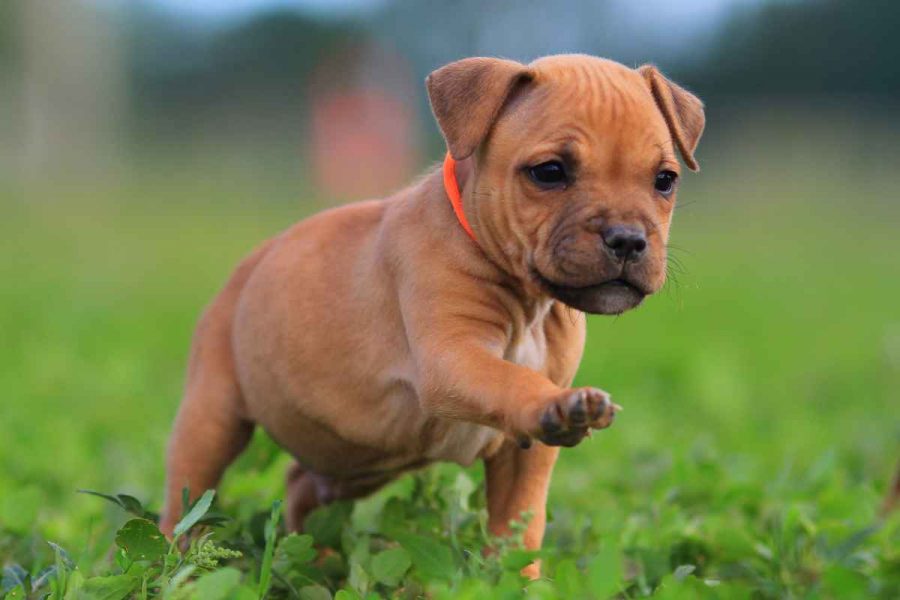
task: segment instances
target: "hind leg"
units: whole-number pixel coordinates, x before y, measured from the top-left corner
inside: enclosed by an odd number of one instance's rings
[[[185,392],[168,445],[166,495],[160,525],[161,531],[169,537],[182,512],[182,489],[188,487],[192,501],[206,490],[216,487],[225,469],[248,444],[253,430],[253,423],[248,419],[237,378],[232,345],[232,324],[241,290],[255,267],[265,254],[271,242],[266,242],[242,262],[200,319],[194,335],[188,367]]]
[[[295,462],[288,469],[286,477],[285,524],[289,532],[299,532],[307,515],[313,510],[322,504],[319,497],[313,477]]]
[[[216,487],[226,467],[236,458],[249,442],[253,429],[253,423],[247,419],[233,363],[230,344],[231,295],[227,289],[210,307],[200,320],[194,338],[188,369],[185,393],[174,424],[168,447],[165,501],[160,524],[161,531],[169,537],[182,512],[182,490],[188,487],[190,499],[194,499],[205,491]]]
[[[318,507],[337,500],[349,500],[364,497],[374,492],[394,478],[390,475],[380,474],[370,477],[353,480],[334,480],[314,473],[305,469],[295,462],[288,469],[286,476],[286,492],[285,523],[289,532],[301,532],[304,520],[311,511]]]
[[[180,409],[169,442],[167,461],[167,477],[164,509],[161,518],[160,529],[165,534],[171,537],[173,528],[182,515],[182,489],[188,488],[191,501],[208,489],[215,489],[225,469],[241,452],[249,442],[253,429],[253,424],[243,419],[235,409],[234,390],[220,389],[224,386],[208,384],[186,394]]]

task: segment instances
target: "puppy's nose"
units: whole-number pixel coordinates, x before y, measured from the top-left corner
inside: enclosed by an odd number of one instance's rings
[[[635,226],[617,225],[613,225],[602,230],[601,236],[608,250],[612,252],[617,258],[624,260],[636,260],[643,254],[647,246],[647,241],[646,236],[643,230]]]

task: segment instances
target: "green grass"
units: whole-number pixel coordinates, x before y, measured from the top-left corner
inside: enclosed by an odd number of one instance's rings
[[[625,408],[614,427],[561,454],[551,491],[543,580],[529,585],[523,595],[536,598],[642,597],[863,598],[900,596],[900,519],[878,520],[877,509],[900,454],[900,254],[896,246],[900,211],[884,165],[860,160],[853,147],[816,158],[788,144],[777,155],[758,144],[741,152],[737,136],[710,153],[701,176],[687,177],[673,232],[678,281],[637,311],[617,318],[591,318],[588,346],[577,383],[605,388]],[[222,177],[205,184],[169,180],[89,189],[42,188],[25,202],[19,190],[7,189],[0,201],[0,390],[0,560],[6,567],[5,589],[12,590],[18,563],[33,579],[47,566],[58,566],[34,597],[50,592],[53,598],[114,598],[141,593],[203,598],[286,597],[385,597],[487,598],[523,596],[516,569],[529,558],[509,542],[496,557],[482,558],[484,513],[480,470],[442,466],[402,479],[368,501],[333,507],[315,516],[309,528],[316,544],[333,548],[316,559],[309,537],[284,537],[269,514],[282,493],[286,457],[261,435],[228,475],[212,511],[234,517],[185,551],[156,545],[140,522],[115,535],[134,516],[77,488],[131,494],[153,510],[161,506],[164,443],[180,392],[189,339],[197,315],[239,259],[259,241],[312,210],[283,185],[266,188]],[[60,544],[69,559],[44,541]]]

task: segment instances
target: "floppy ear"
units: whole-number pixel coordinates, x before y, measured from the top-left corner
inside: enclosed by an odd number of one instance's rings
[[[637,70],[644,77],[658,106],[664,117],[668,127],[686,165],[693,171],[699,171],[699,166],[693,155],[705,125],[704,107],[701,100],[665,77],[652,65],[644,65]]]
[[[485,138],[505,102],[517,84],[532,77],[530,69],[519,62],[494,58],[468,58],[451,63],[432,72],[426,79],[426,85],[432,109],[452,157],[458,161],[471,155]]]

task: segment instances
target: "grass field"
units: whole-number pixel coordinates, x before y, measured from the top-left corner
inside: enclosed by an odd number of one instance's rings
[[[900,598],[900,517],[878,520],[878,507],[900,455],[900,204],[891,165],[865,157],[900,154],[885,131],[854,141],[837,132],[783,138],[770,148],[757,128],[744,136],[723,133],[704,163],[704,174],[685,178],[673,232],[676,281],[638,311],[615,318],[591,318],[588,347],[577,382],[605,388],[625,408],[614,427],[563,453],[552,486],[542,581],[526,586],[530,598],[680,597],[763,598]],[[316,543],[335,549],[315,559],[307,537],[285,537],[263,530],[274,502],[282,497],[285,457],[260,435],[224,483],[213,511],[235,517],[184,554],[155,542],[151,530],[115,532],[135,516],[77,488],[131,494],[153,510],[161,505],[164,442],[178,399],[191,330],[197,315],[242,254],[315,207],[295,201],[291,187],[219,176],[175,177],[87,188],[43,186],[26,201],[17,187],[0,191],[0,390],[0,561],[5,565],[3,591],[16,598],[34,586],[33,597],[114,598],[160,595],[177,598],[299,597],[375,597],[497,598],[523,595],[517,570],[529,557],[511,545],[485,560],[480,470],[444,466],[402,479],[370,500],[324,511],[309,526]]]

